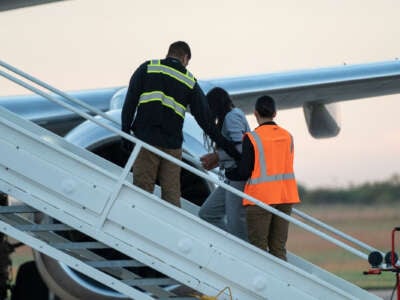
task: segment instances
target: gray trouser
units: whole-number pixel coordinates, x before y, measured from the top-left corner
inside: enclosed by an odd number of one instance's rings
[[[199,217],[208,222],[242,239],[247,241],[246,211],[242,203],[242,197],[237,196],[222,188],[219,187],[211,193],[201,207],[199,213]],[[243,191],[245,181],[227,181],[224,182],[239,190]]]

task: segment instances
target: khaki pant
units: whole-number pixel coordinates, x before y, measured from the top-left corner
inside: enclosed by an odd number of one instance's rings
[[[247,224],[248,230],[248,238],[250,243],[264,250],[268,251],[273,255],[278,257],[286,261],[286,245],[288,234],[289,222],[256,205],[250,205],[246,207]],[[279,204],[270,206],[290,216],[293,204]]]
[[[137,186],[151,193],[153,193],[156,181],[158,180],[161,190],[161,197],[165,200],[179,207],[180,207],[180,198],[181,194],[180,181],[180,177],[181,167],[151,152],[146,149],[142,148],[139,153],[137,158],[133,166],[133,183]],[[155,147],[160,150],[180,160],[182,156],[182,149],[168,149],[160,147]]]

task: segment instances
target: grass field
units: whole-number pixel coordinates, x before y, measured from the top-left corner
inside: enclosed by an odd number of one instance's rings
[[[391,247],[391,231],[393,227],[400,226],[400,204],[393,206],[384,205],[376,206],[364,205],[360,206],[346,205],[340,205],[330,206],[326,205],[314,206],[297,205],[296,208],[346,233],[386,253]],[[392,289],[395,284],[395,277],[393,273],[389,272],[385,272],[381,275],[363,275],[363,271],[369,270],[369,263],[335,245],[309,233],[302,229],[292,224],[290,228],[289,238],[287,246],[288,250],[299,256],[304,258],[321,267],[361,287],[368,289]],[[14,280],[17,267],[22,263],[33,258],[30,248],[25,246],[20,248],[12,255],[13,265],[13,274]],[[396,249],[399,254],[400,251],[400,243],[398,238],[396,244]],[[399,232],[396,237],[400,236]]]
[[[299,205],[295,208],[306,213],[373,247],[386,253],[391,249],[391,232],[394,227],[400,226],[400,204],[392,206],[386,205],[329,205],[313,206]],[[361,287],[368,289],[381,289],[393,288],[395,284],[395,277],[393,272],[383,272],[382,275],[363,275],[363,272],[369,269],[368,261],[365,261],[351,253],[300,228],[292,224],[290,228],[288,244],[287,245],[288,250],[299,256],[304,258],[321,267]],[[400,251],[400,243],[399,241],[400,231],[396,235],[395,249],[398,254]],[[365,250],[360,249],[356,246],[349,244],[364,252]]]

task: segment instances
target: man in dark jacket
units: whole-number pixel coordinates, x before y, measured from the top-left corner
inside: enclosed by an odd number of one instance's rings
[[[182,41],[178,41],[171,44],[165,59],[146,61],[132,75],[122,112],[122,130],[127,133],[133,133],[136,137],[170,155],[181,160],[183,135],[182,130],[186,109],[189,105],[192,114],[200,126],[216,143],[234,158],[239,159],[240,155],[235,148],[233,144],[224,138],[211,120],[208,105],[204,94],[192,74],[185,69],[192,55],[188,44]],[[149,192],[153,192],[155,183],[158,178],[161,188],[162,198],[179,207],[180,191],[180,167],[143,148],[140,152],[133,166],[134,184]]]

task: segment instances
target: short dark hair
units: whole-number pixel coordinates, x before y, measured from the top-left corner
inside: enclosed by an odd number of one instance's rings
[[[276,107],[275,102],[273,98],[267,95],[265,95],[258,98],[255,105],[255,109],[261,117],[271,118],[275,116],[276,111]]]
[[[172,56],[182,58],[186,55],[188,55],[188,59],[191,59],[191,51],[189,46],[186,42],[182,41],[176,41],[170,45],[168,51],[167,56]]]

